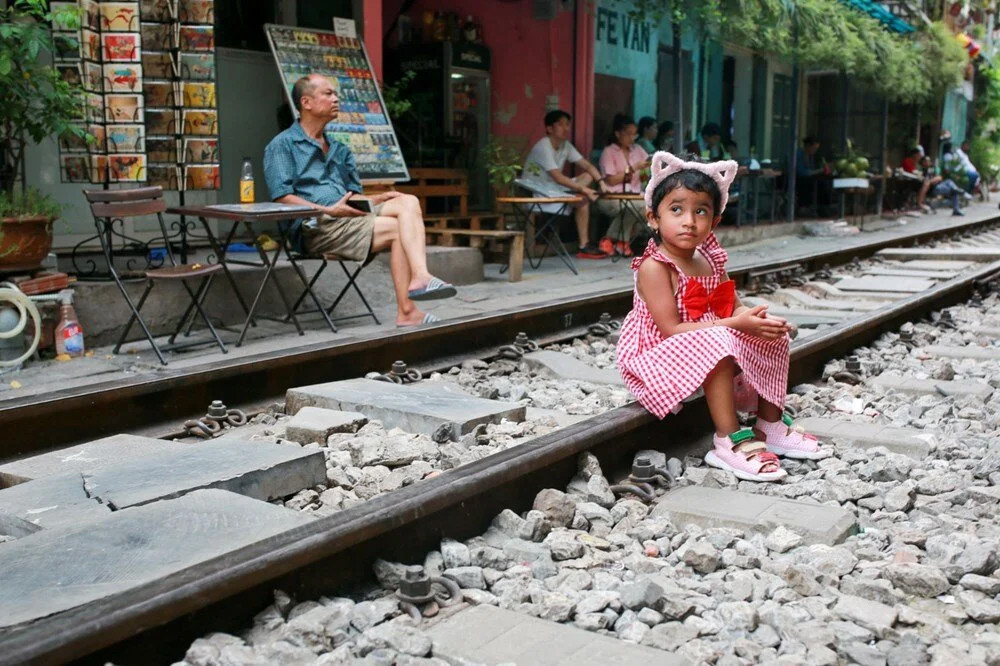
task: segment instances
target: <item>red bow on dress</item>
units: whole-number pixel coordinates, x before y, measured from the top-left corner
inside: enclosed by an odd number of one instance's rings
[[[734,280],[730,280],[723,282],[709,294],[702,285],[691,279],[687,284],[682,300],[685,308],[692,320],[696,320],[702,317],[709,310],[719,317],[727,317],[731,315],[734,309],[736,292]]]

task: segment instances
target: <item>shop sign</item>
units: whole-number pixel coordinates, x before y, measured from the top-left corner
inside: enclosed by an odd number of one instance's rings
[[[595,22],[595,37],[597,42],[603,42],[610,46],[622,48],[641,53],[650,53],[652,32],[650,23],[634,19],[625,11],[621,11],[604,7],[598,7]]]

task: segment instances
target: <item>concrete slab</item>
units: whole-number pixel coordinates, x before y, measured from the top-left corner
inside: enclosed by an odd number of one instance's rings
[[[426,630],[434,642],[434,655],[456,663],[462,659],[490,665],[504,663],[543,666],[646,666],[650,664],[677,665],[687,663],[684,659],[654,648],[635,645],[568,625],[549,621],[489,605],[471,607],[451,616]]]
[[[35,620],[121,592],[304,524],[312,520],[303,514],[220,490],[199,490],[178,498],[108,514],[103,520],[83,525],[69,526],[66,530],[40,533],[3,545],[0,549],[0,568],[4,573],[4,594],[0,600],[0,626],[7,627]]]
[[[619,372],[614,369],[598,369],[562,352],[543,350],[526,354],[523,359],[526,365],[537,372],[559,379],[576,380],[599,384],[607,384],[624,386],[624,382]]]
[[[144,458],[191,445],[170,441],[125,434],[119,434],[72,447],[25,458],[0,465],[0,489],[41,477],[81,471],[138,458]]]
[[[933,280],[913,277],[881,276],[845,277],[834,285],[842,291],[850,291],[855,292],[859,291],[882,292],[911,293],[918,293],[931,288],[937,283]]]
[[[920,269],[950,271],[958,271],[963,270],[975,265],[976,261],[961,261],[940,259],[938,260],[916,260],[906,261],[896,265],[909,269]]]
[[[525,419],[525,406],[469,396],[442,383],[421,383],[405,385],[366,379],[354,379],[289,389],[286,394],[286,412],[293,415],[304,407],[312,406],[338,410],[360,412],[370,419],[378,419],[388,428],[398,427],[409,432],[431,434],[444,424],[450,428],[452,440],[457,440],[480,423],[498,423],[503,419],[519,422]]]
[[[930,379],[918,379],[899,375],[892,373],[884,373],[867,380],[868,384],[880,388],[915,394],[934,394],[946,396],[955,396],[970,395],[984,400],[988,399],[994,390],[989,384],[971,381],[949,381]]]
[[[223,489],[257,499],[268,500],[293,494],[300,490],[326,482],[325,458],[321,450],[269,443],[227,440],[204,442],[146,458],[129,460],[122,463],[97,466],[73,473],[43,477],[0,491],[0,512],[21,518],[46,529],[68,528],[80,523],[106,517],[109,512],[183,495],[195,490],[207,488]]]
[[[920,278],[939,280],[946,280],[957,276],[959,271],[933,270],[910,268],[905,264],[899,267],[894,266],[884,267],[873,267],[865,269],[865,274],[873,276],[894,276]]]
[[[888,248],[878,251],[877,255],[889,259],[912,260],[937,260],[941,259],[978,262],[997,261],[1000,257],[1000,247],[987,248],[977,247],[965,247],[961,248]]]
[[[825,282],[816,281],[807,283],[801,289],[813,296],[825,299],[851,302],[861,300],[883,303],[905,297],[909,294],[894,292],[872,291],[846,291]],[[845,275],[841,280],[852,279]],[[843,303],[849,307],[851,303]]]
[[[891,451],[917,459],[922,459],[929,454],[935,437],[933,433],[917,429],[891,427],[882,425],[841,421],[831,418],[809,417],[796,420],[795,424],[802,427],[809,433],[821,439],[861,448],[884,447]]]
[[[356,412],[347,412],[314,407],[304,407],[295,414],[287,423],[285,437],[286,439],[304,444],[315,442],[326,445],[327,439],[332,433],[355,432],[369,421],[363,414]]]
[[[777,290],[768,296],[769,300],[779,302],[788,306],[803,306],[815,310],[823,311],[832,310],[843,311],[849,309],[845,307],[846,301],[841,301],[818,298],[799,289],[783,288]],[[850,310],[859,311],[870,311],[883,307],[884,303],[855,300],[850,302]]]
[[[924,352],[935,356],[948,358],[985,360],[994,361],[1000,361],[1000,348],[972,346],[950,346],[933,345],[921,348]]]
[[[856,529],[854,515],[839,506],[823,505],[737,491],[717,489],[698,486],[687,486],[670,492],[663,496],[652,509],[652,515],[668,516],[676,524],[695,524],[701,527],[728,527],[767,534],[780,524],[801,535],[807,544],[819,543],[831,545],[841,542]]]
[[[974,333],[993,338],[1000,338],[1000,328],[993,326],[975,326],[968,330]]]

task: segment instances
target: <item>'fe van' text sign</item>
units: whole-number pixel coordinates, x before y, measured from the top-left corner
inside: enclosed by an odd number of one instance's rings
[[[596,17],[596,41],[603,41],[612,46],[618,46],[642,53],[650,53],[651,28],[649,23],[633,19],[627,14],[598,6]]]

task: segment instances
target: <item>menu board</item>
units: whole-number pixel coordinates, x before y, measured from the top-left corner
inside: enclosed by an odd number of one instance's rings
[[[291,107],[291,90],[298,79],[309,74],[321,74],[330,80],[339,99],[340,117],[326,126],[327,140],[340,142],[352,151],[361,180],[406,181],[409,177],[405,162],[363,43],[357,37],[353,20],[334,19],[335,31],[326,31],[268,24],[264,27]]]
[[[130,2],[104,2],[96,0],[78,0],[74,2],[52,2],[52,7],[80,7],[82,26],[53,25],[56,49],[55,64],[64,79],[83,86],[84,102],[78,125],[94,138],[88,141],[69,134],[60,139],[60,169],[63,182],[117,183],[142,181],[174,190],[219,189],[218,116],[215,82],[214,0],[142,0]]]

